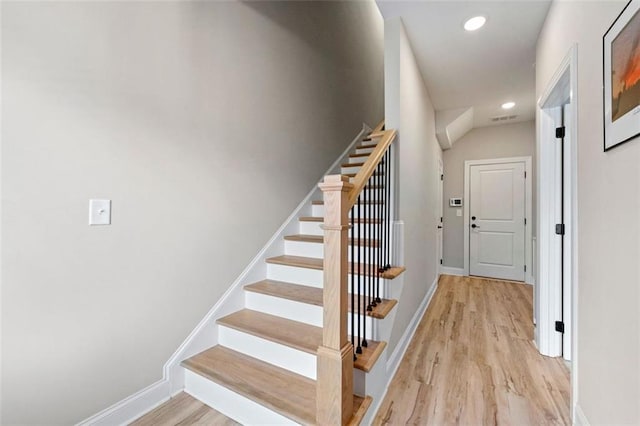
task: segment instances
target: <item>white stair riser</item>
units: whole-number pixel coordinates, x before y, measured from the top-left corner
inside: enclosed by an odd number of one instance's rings
[[[376,218],[381,217],[380,213],[377,208],[380,205],[376,204],[372,205],[370,211],[367,211],[366,207],[369,206],[365,204],[361,204],[361,213],[358,208],[356,203],[355,213],[353,217],[365,217]],[[312,215],[315,217],[324,217],[324,205],[312,205]],[[349,217],[351,217],[351,210],[349,213]],[[384,211],[382,214],[384,215]]]
[[[320,288],[323,288],[323,271],[284,265],[272,264],[267,264],[267,278],[273,280],[286,282]],[[385,294],[383,291],[387,280],[381,279],[379,283],[381,294]],[[351,291],[351,274],[347,274],[347,279],[349,291]],[[359,288],[356,287],[354,293],[359,295]],[[361,277],[361,282],[364,282],[365,277]]]
[[[320,306],[304,303],[264,294],[249,291],[245,291],[245,308],[258,311],[315,326],[322,327],[323,308]]]
[[[307,235],[324,235],[324,231],[322,228],[323,222],[313,222],[299,221],[299,233]]]
[[[285,240],[285,254],[305,257],[324,258],[324,245],[320,243],[304,242],[293,241]],[[371,259],[377,259],[378,251],[376,248],[369,250],[365,247],[357,247],[356,256],[359,252],[360,259],[364,259],[364,256],[372,256]],[[349,245],[348,250],[348,259],[351,260],[351,248]]]
[[[218,326],[219,340],[219,344],[252,357],[288,370],[315,380],[317,368],[316,355],[305,352],[297,349],[230,328],[219,324]]]
[[[347,167],[343,166],[342,168],[341,166],[341,174],[345,174],[356,173],[360,170],[361,166],[353,166]]]
[[[297,425],[297,423],[255,402],[193,372],[185,368],[185,392],[225,415],[242,424],[267,424],[290,425]]]
[[[324,230],[320,227],[324,224],[321,222],[307,222],[301,221],[299,228],[299,233],[306,235],[324,235]],[[364,235],[365,229],[369,224],[356,224],[355,233],[360,232],[360,236]],[[380,224],[372,223],[370,229],[373,233],[373,238],[377,238],[379,228]]]
[[[360,156],[358,157],[349,157],[349,160],[346,162],[350,164],[353,163],[363,163],[367,161],[368,157],[369,156]]]
[[[319,327],[322,327],[323,310],[322,306],[313,305],[301,302],[294,301],[264,294],[247,291],[245,297],[245,308],[254,310]],[[366,321],[366,330],[373,330],[373,322],[378,320],[368,316],[360,315],[355,318],[357,327],[357,320]],[[350,315],[348,325],[348,333],[351,333]]]
[[[355,152],[357,154],[370,154],[373,150],[374,147],[370,147],[368,148],[357,148]]]
[[[273,280],[288,282],[290,283],[304,285],[321,288],[323,287],[323,271],[319,270],[305,268],[301,268],[284,265],[274,264],[267,264],[267,278]]]

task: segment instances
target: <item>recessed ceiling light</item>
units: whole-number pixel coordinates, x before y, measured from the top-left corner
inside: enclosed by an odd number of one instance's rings
[[[515,106],[515,102],[510,102],[503,103],[501,107],[504,109],[510,109],[514,107]]]
[[[464,23],[464,29],[467,31],[474,31],[480,29],[486,22],[486,18],[483,16],[477,16],[469,19]]]

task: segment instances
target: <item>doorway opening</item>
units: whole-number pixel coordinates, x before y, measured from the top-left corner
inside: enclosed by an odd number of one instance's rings
[[[575,402],[577,398],[577,331],[577,259],[578,239],[577,189],[577,46],[573,46],[565,57],[537,104],[538,204],[536,284],[534,295],[535,317],[537,321],[535,332],[535,341],[541,354],[554,357],[562,357],[570,363],[572,387],[572,418],[575,418]]]

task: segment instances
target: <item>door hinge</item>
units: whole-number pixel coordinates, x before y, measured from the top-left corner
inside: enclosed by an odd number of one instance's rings
[[[524,175],[525,180],[527,176],[527,172],[525,170]]]
[[[524,267],[524,272],[526,272],[527,268],[525,264]]]
[[[443,217],[440,217],[440,222],[443,223]]]
[[[524,218],[524,223],[525,227],[527,224],[527,220],[528,219]]]
[[[562,321],[555,321],[555,331],[562,333],[564,333],[564,322]]]
[[[443,259],[440,259],[440,263],[442,266],[443,262]]]
[[[556,128],[556,138],[564,138],[565,136],[565,127],[564,126]]]
[[[555,227],[555,233],[558,235],[565,235],[565,225],[563,224],[556,224]]]
[[[440,176],[442,182],[444,179],[444,175],[442,174]]]

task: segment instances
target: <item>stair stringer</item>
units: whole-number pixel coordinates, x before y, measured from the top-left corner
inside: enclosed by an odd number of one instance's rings
[[[264,278],[267,273],[267,266],[266,259],[280,254],[284,252],[284,236],[297,233],[299,226],[298,217],[312,215],[311,201],[320,197],[322,193],[316,185],[286,220],[223,295],[205,316],[169,359],[163,368],[163,379],[169,382],[170,397],[185,389],[185,373],[180,364],[183,360],[214,346],[218,343],[218,329],[216,321],[220,318],[243,308],[245,304],[244,286]],[[322,176],[340,172],[340,166],[348,157],[355,147],[372,129],[364,122],[362,129],[341,155]]]

